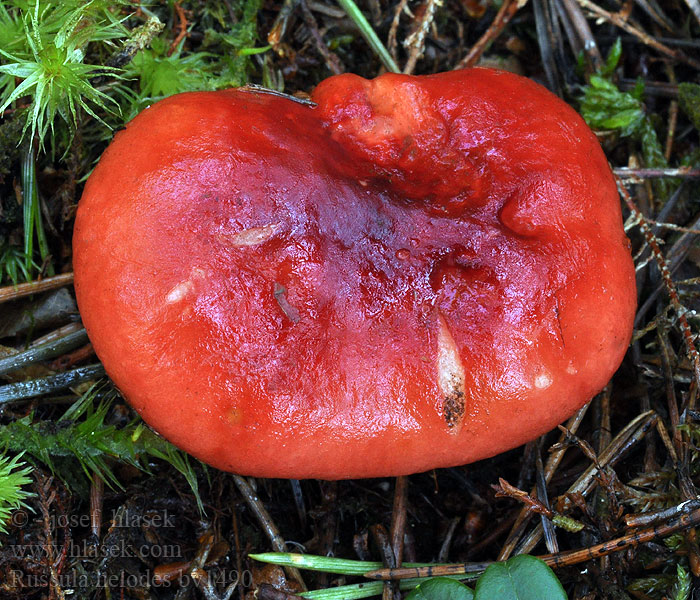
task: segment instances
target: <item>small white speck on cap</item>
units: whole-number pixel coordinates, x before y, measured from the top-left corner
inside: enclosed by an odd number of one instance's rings
[[[179,301],[185,298],[185,297],[193,288],[193,283],[189,279],[178,284],[171,289],[166,296],[166,303],[171,304]]]
[[[232,234],[224,233],[219,233],[219,239],[227,245],[233,247],[246,247],[260,244],[266,241],[273,236],[280,224],[277,223],[257,227],[249,228]]]
[[[534,384],[536,388],[541,389],[545,389],[549,387],[553,382],[551,375],[546,371],[542,371],[535,376]]]
[[[166,295],[165,302],[168,304],[176,303],[182,300],[194,290],[194,285],[197,280],[203,280],[206,276],[205,271],[197,267],[193,267],[188,278],[175,285]]]

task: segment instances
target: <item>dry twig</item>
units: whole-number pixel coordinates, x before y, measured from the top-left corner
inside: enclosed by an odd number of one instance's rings
[[[581,7],[587,10],[597,17],[609,22],[633,35],[646,45],[675,60],[686,63],[696,69],[700,69],[700,62],[688,56],[680,50],[675,50],[660,42],[645,32],[632,25],[618,13],[610,13],[597,5],[590,0],[577,0]]]
[[[633,532],[618,538],[586,548],[553,554],[543,555],[537,557],[553,568],[568,566],[595,559],[614,553],[623,551],[651,541],[662,539],[681,531],[700,525],[700,510],[696,510],[690,513],[682,514],[670,519],[664,525],[656,525],[650,528]],[[485,569],[490,563],[461,563],[463,564],[373,570],[364,575],[369,579],[385,581],[421,577],[453,576],[479,572]]]
[[[408,59],[403,71],[404,74],[412,74],[415,68],[417,61],[422,57],[424,50],[426,37],[434,18],[436,9],[442,5],[442,0],[426,0],[425,4],[422,8],[422,13],[419,20],[415,23],[414,28],[410,35],[404,41],[404,47],[408,49],[409,53]]]
[[[73,272],[58,275],[31,282],[15,285],[0,288],[0,303],[15,300],[35,294],[59,288],[73,283]]]
[[[486,49],[502,32],[505,27],[511,20],[517,12],[527,4],[527,0],[504,0],[494,20],[486,31],[482,36],[474,45],[469,52],[457,65],[454,69],[460,69],[469,68],[475,66]]]
[[[508,559],[514,550],[532,514],[528,507],[524,506],[519,513],[506,541],[498,555],[498,560],[502,561]],[[567,435],[562,433],[558,443],[550,454],[549,458],[544,469],[544,480],[548,485],[561,462],[568,447],[562,443]],[[576,433],[590,406],[590,402],[580,409],[567,423],[567,431]],[[536,493],[536,487],[532,487],[531,495]]]
[[[181,41],[186,37],[188,24],[187,18],[184,10],[179,2],[174,2],[174,8],[178,17],[177,34],[170,46],[168,52],[168,56],[171,56],[177,49]]]
[[[666,289],[679,322],[687,352],[693,366],[696,385],[700,385],[700,355],[695,345],[694,337],[686,316],[686,309],[681,303],[666,260],[660,249],[658,240],[647,223],[645,218],[633,201],[629,193],[619,178],[616,178],[618,189],[633,216],[637,221],[646,241],[650,248],[661,273]]]
[[[256,493],[246,479],[239,475],[233,474],[232,476],[235,484],[239,491],[257,519],[268,537],[274,550],[278,552],[286,552],[287,550],[285,541],[281,535],[276,525]],[[288,567],[287,570],[291,577],[297,581],[303,590],[307,589],[300,572],[297,568]]]
[[[298,0],[301,10],[303,19],[318,51],[322,56],[329,70],[334,74],[340,74],[346,71],[340,59],[335,52],[331,51],[325,42],[319,29],[318,24],[307,3],[306,0]]]

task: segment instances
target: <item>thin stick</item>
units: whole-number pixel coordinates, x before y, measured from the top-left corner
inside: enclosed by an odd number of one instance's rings
[[[69,353],[60,356],[48,364],[49,369],[56,371],[62,371],[72,367],[81,362],[86,360],[94,354],[94,349],[91,343],[88,343]]]
[[[678,100],[672,100],[668,108],[668,125],[666,139],[666,145],[664,149],[664,157],[667,163],[671,161],[671,153],[673,150],[673,144],[676,134],[676,128],[678,124]],[[670,83],[678,85],[678,81],[676,78],[676,71],[670,63],[663,66]]]
[[[595,38],[582,12],[574,0],[563,0],[562,4],[570,20],[573,27],[581,42],[583,49],[587,56],[594,70],[599,70],[603,63],[603,60]]]
[[[663,54],[674,59],[685,63],[697,69],[700,69],[700,62],[687,56],[683,52],[672,49],[653,38],[643,31],[629,24],[623,17],[618,14],[608,12],[589,0],[576,0],[581,7],[588,10],[596,16],[605,20],[635,36],[646,45],[651,47]]]
[[[549,89],[557,95],[561,95],[561,78],[555,57],[558,49],[557,44],[557,39],[553,29],[559,25],[553,22],[549,0],[533,0],[533,6],[537,38],[543,65]]]
[[[610,444],[611,438],[610,397],[611,389],[611,384],[608,384],[599,397],[600,401],[600,412],[599,435],[597,451],[598,455],[603,452],[606,447]],[[609,562],[610,558],[606,556],[601,558],[599,567],[602,572],[606,572],[610,567]],[[559,552],[559,548],[553,551],[548,547],[549,552]]]
[[[548,511],[550,508],[544,475],[544,469],[540,450],[538,447],[536,459],[537,479],[536,489],[537,487],[537,498]],[[545,514],[540,515],[547,549],[551,552],[555,553],[559,551],[559,547],[554,527],[549,516]]]
[[[340,59],[336,53],[331,51],[323,39],[322,35],[319,30],[318,24],[309,7],[306,0],[299,0],[299,3],[304,21],[318,51],[324,59],[326,65],[333,74],[340,74],[346,71]]]
[[[687,353],[693,365],[696,384],[700,385],[700,354],[696,348],[692,331],[686,317],[687,310],[682,304],[674,283],[665,258],[660,249],[657,239],[646,221],[644,216],[636,206],[627,190],[620,179],[616,177],[618,190],[625,201],[633,216],[637,219],[640,228],[659,268],[672,305],[677,315],[686,348]]]
[[[656,526],[618,538],[587,548],[555,554],[539,556],[545,563],[552,567],[568,566],[614,553],[657,539],[662,539],[680,531],[696,526],[700,523],[700,509],[691,513],[671,519],[668,523]]]
[[[387,40],[389,51],[394,60],[397,60],[397,33],[401,15],[404,11],[408,11],[407,6],[409,0],[400,0],[399,4],[396,6],[393,17]]]
[[[104,480],[95,472],[93,472],[90,490],[90,530],[96,544],[99,544],[100,534],[102,523],[103,510],[104,492]]]
[[[598,460],[600,467],[612,466],[621,458],[624,452],[644,438],[646,434],[658,421],[658,416],[652,410],[639,415],[628,424],[612,441],[605,451],[601,453]],[[580,494],[584,497],[588,496],[596,484],[596,476],[599,471],[598,465],[592,464],[584,472],[569,488],[565,495],[559,497],[553,504],[558,512],[565,513],[572,506],[569,498],[571,494]],[[542,537],[543,531],[540,523],[517,549],[516,554],[528,553],[532,551]]]
[[[473,67],[478,61],[490,43],[496,39],[517,12],[527,4],[527,0],[504,0],[502,5],[493,21],[487,30],[482,36],[474,45],[469,52],[458,64],[454,69],[461,69]]]
[[[390,535],[391,543],[394,553],[397,565],[402,565],[403,556],[404,538],[407,512],[406,507],[407,498],[408,478],[405,476],[400,476],[396,478]]]
[[[532,514],[527,507],[523,506],[514,523],[509,534],[508,538],[504,544],[498,556],[498,560],[503,561],[510,557],[515,548],[525,526],[532,516]],[[566,436],[563,432],[560,436],[558,449],[551,453],[545,467],[544,474],[545,483],[549,484],[564,455],[569,446],[562,445]],[[591,403],[588,403],[572,417],[568,421],[566,427],[569,432],[576,433]],[[532,487],[531,495],[536,492],[536,488]]]
[[[66,273],[36,281],[10,286],[0,288],[0,303],[17,299],[31,295],[59,288],[73,283],[73,273]]]
[[[9,402],[34,398],[46,394],[56,392],[81,383],[102,377],[105,373],[104,367],[100,364],[94,364],[43,378],[8,385],[0,387],[0,405]]]
[[[236,474],[232,475],[235,484],[246,502],[258,520],[269,539],[274,550],[278,552],[287,552],[285,540],[281,535],[276,525],[257,495],[245,478]],[[302,587],[304,591],[307,589],[299,570],[293,567],[287,567],[288,572]]]
[[[628,515],[624,517],[626,528],[648,527],[676,517],[680,515],[689,513],[700,509],[700,499],[695,499],[687,500],[675,506],[654,511]]]
[[[451,544],[456,530],[461,520],[461,517],[453,517],[450,522],[444,537],[438,556],[438,562],[446,562],[449,554]]]
[[[590,547],[576,550],[544,555],[537,557],[553,568],[568,566],[595,559],[658,539],[664,538],[683,530],[700,525],[700,509],[687,514],[682,514],[670,520],[665,524],[639,531]],[[422,567],[411,567],[396,569],[380,569],[365,573],[366,578],[384,581],[420,577],[431,577],[457,575],[472,573],[485,569],[490,563],[465,563],[459,564]]]
[[[691,179],[700,179],[700,169],[691,167],[667,168],[635,168],[619,167],[613,169],[614,174],[623,179],[645,179],[668,178]]]
[[[384,526],[378,524],[370,527],[370,531],[373,537],[382,559],[382,563],[388,568],[398,568],[394,551],[391,545],[390,537]],[[390,581],[386,581],[383,586],[382,596],[382,600],[398,600],[399,594],[398,586],[392,585]]]
[[[610,404],[610,398],[611,390],[609,384],[603,391],[600,396],[601,419],[600,420],[598,448],[598,454],[601,454],[611,441],[611,427]]]
[[[188,22],[184,10],[178,1],[174,3],[174,8],[177,14],[178,20],[177,28],[178,32],[175,38],[169,48],[167,55],[170,56],[176,51],[179,44],[186,37]]]
[[[668,132],[665,146],[664,155],[665,160],[669,163],[671,155],[675,137],[675,133],[677,125],[679,104],[677,100],[672,100],[669,106],[669,121],[667,129]]]
[[[685,0],[686,3],[691,10],[699,24],[700,22],[700,2],[697,0]]]
[[[657,228],[671,229],[672,230],[687,233],[698,235],[700,234],[700,229],[689,227],[684,227],[680,226],[670,223],[666,223],[658,221],[651,219],[646,219],[647,223],[653,225]],[[678,284],[684,283],[683,281],[679,281]]]
[[[71,333],[57,340],[31,348],[22,352],[0,359],[0,375],[3,375],[37,362],[57,357],[76,348],[84,344],[89,340],[85,328],[81,330]]]
[[[425,40],[431,25],[433,21],[436,9],[441,4],[440,0],[427,0],[420,22],[416,24],[413,32],[404,40],[404,46],[409,49],[409,56],[403,71],[404,74],[412,74],[415,68],[417,61],[422,57],[425,46]]]

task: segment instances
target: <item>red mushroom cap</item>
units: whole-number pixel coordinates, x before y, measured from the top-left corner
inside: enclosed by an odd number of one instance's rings
[[[256,476],[329,479],[397,475],[471,462],[513,448],[551,429],[599,392],[619,365],[630,340],[635,303],[634,272],[613,177],[595,137],[572,109],[536,83],[505,72],[475,69],[422,77],[384,75],[371,82],[349,74],[327,79],[312,94],[316,107],[255,90],[190,93],[170,97],[145,110],[117,135],[88,181],[79,206],[74,239],[75,288],[84,323],[107,372],[145,421],[175,444],[217,468]]]

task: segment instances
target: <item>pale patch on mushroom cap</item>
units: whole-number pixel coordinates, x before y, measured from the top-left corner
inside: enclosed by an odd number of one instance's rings
[[[545,389],[552,385],[553,380],[549,372],[545,371],[540,371],[535,377],[535,387],[539,389]]]
[[[232,234],[220,233],[218,237],[223,242],[232,247],[243,247],[256,245],[267,241],[275,232],[279,226],[278,222],[258,227],[249,228]]]
[[[438,384],[443,400],[443,416],[448,426],[455,434],[460,429],[465,411],[465,375],[464,368],[456,342],[442,314],[438,313],[437,362]]]
[[[197,267],[193,267],[188,278],[175,285],[166,295],[165,300],[166,304],[172,304],[184,300],[195,288],[195,281],[206,279],[206,274],[204,270]]]

